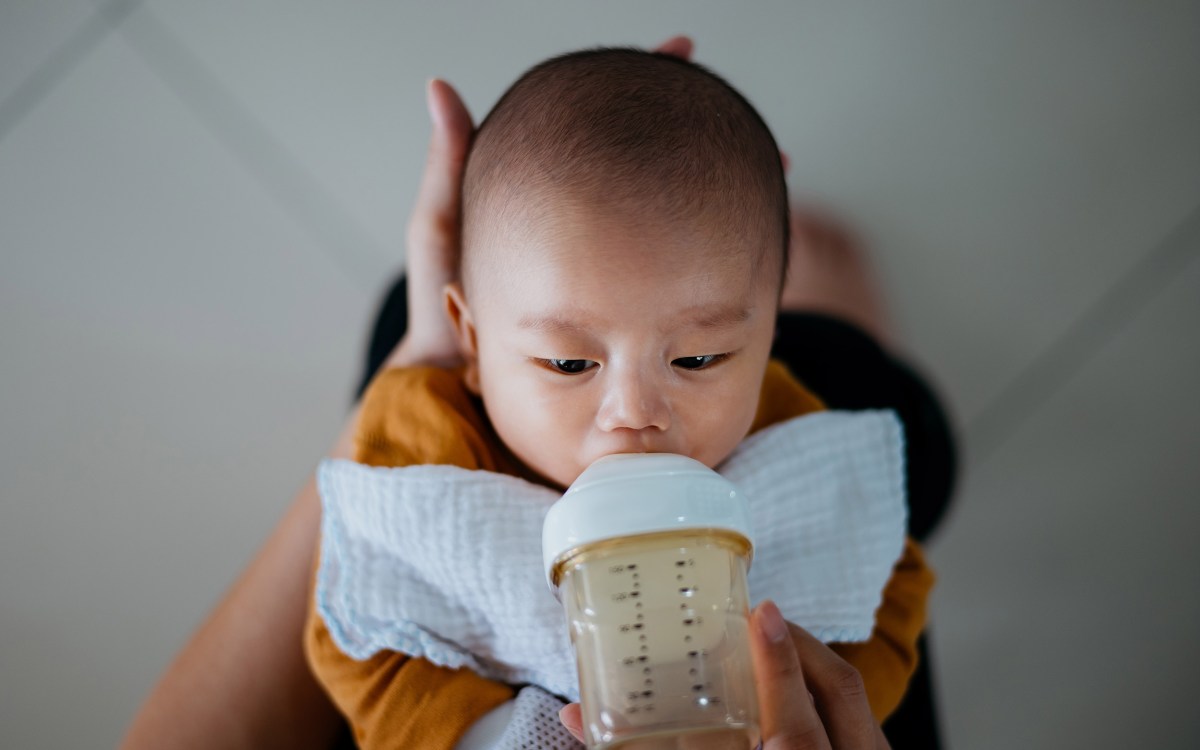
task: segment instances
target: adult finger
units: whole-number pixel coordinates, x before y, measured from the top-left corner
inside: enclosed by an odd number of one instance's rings
[[[460,223],[462,174],[473,131],[471,117],[461,99],[451,86],[442,80],[430,80],[427,90],[427,101],[432,127],[426,164],[415,203],[407,225],[408,330],[401,343],[415,349],[426,361],[453,361],[460,357],[452,326],[444,312],[443,289],[456,278],[460,256]]]
[[[470,114],[455,90],[445,81],[434,79],[429,82],[427,90],[427,104],[433,126],[426,163],[413,213],[410,218],[408,228],[409,245],[432,245],[440,248],[457,240],[457,231],[462,173],[474,126]]]
[[[694,42],[690,37],[683,35],[678,35],[668,39],[660,44],[654,51],[678,57],[688,61],[691,57],[694,49]]]
[[[791,623],[786,623],[797,654],[803,666],[807,688],[813,697],[817,711],[833,746],[837,748],[889,748],[888,743],[872,714],[863,680],[859,672],[823,643],[803,629]]]
[[[760,604],[752,614],[751,649],[760,709],[760,718],[764,750],[830,750],[831,746],[806,684],[805,675],[787,625],[775,604],[768,600]]]
[[[584,742],[581,711],[580,703],[571,703],[560,710],[559,715],[560,721],[569,732],[580,742]]]

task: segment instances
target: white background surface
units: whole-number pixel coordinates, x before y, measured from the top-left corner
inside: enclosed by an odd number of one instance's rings
[[[823,199],[850,216],[869,240],[910,355],[940,388],[962,433],[965,467],[955,509],[930,551],[941,577],[933,605],[933,649],[943,725],[951,747],[1195,747],[1200,735],[1194,697],[1200,692],[1200,548],[1193,539],[1200,520],[1200,407],[1194,393],[1200,374],[1200,72],[1200,4],[1193,2],[887,3],[511,3],[119,2],[0,0],[0,747],[111,747],[160,671],[252,554],[335,434],[350,396],[374,303],[403,258],[403,232],[428,137],[422,86],[434,74],[454,82],[479,117],[519,72],[550,54],[599,43],[649,45],[680,31],[695,36],[699,59],[730,79],[757,105],[792,158],[794,193]]]

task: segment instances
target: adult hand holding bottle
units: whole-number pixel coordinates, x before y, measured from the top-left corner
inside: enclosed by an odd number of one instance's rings
[[[890,750],[890,746],[873,717],[862,680],[858,672],[829,648],[800,627],[784,620],[777,606],[767,599],[752,611],[750,633],[764,750]],[[583,741],[579,704],[570,704],[559,714],[564,726],[577,738]]]

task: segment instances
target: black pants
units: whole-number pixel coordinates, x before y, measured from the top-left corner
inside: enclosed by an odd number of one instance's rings
[[[933,391],[910,366],[890,355],[862,330],[837,318],[816,314],[783,312],[779,317],[771,355],[786,363],[793,374],[832,409],[853,410],[885,408],[895,410],[904,426],[910,535],[919,541],[927,539],[943,516],[952,496],[957,472],[957,455],[952,428]],[[919,643],[920,663],[904,701],[883,727],[894,749],[939,747],[926,641],[923,635]],[[383,302],[373,329],[365,368],[357,393],[359,397],[407,328],[407,304],[405,279],[396,280]]]

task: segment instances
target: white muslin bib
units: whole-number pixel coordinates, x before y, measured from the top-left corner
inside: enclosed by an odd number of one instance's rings
[[[359,660],[383,650],[403,652],[450,668],[467,667],[486,677],[509,684],[531,683],[554,695],[579,700],[576,667],[562,607],[547,588],[541,552],[541,519],[560,494],[514,476],[442,465],[377,468],[342,460],[325,460],[317,470],[323,508],[321,553],[316,590],[316,605],[339,649]],[[752,602],[772,598],[786,617],[825,642],[862,642],[870,637],[884,588],[903,549],[906,522],[903,427],[892,411],[823,411],[779,423],[749,436],[717,470],[747,496],[755,533],[754,557],[748,580]]]

